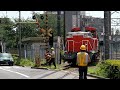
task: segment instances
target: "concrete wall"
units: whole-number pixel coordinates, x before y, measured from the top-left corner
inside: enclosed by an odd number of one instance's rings
[[[66,33],[71,31],[72,25],[72,15],[76,15],[76,11],[65,11],[65,29]]]

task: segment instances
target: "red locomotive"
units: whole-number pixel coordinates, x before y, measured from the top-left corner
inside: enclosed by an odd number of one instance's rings
[[[86,45],[87,49],[87,51],[90,55],[92,60],[92,56],[95,55],[93,54],[98,52],[98,42],[99,44],[97,32],[96,28],[92,27],[85,27],[84,29],[86,30],[82,31],[81,32],[80,28],[74,28],[70,31],[72,32],[68,32],[66,38],[66,43],[64,56],[64,60],[68,62],[68,63],[75,64],[76,64],[76,58],[77,52],[81,51],[80,50],[80,46],[82,45]]]

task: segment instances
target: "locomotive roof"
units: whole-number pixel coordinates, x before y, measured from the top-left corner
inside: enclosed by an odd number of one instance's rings
[[[86,32],[80,31],[78,32],[68,32],[68,34],[73,34],[71,35],[78,34],[82,35],[85,34],[89,34],[91,32]]]
[[[92,36],[91,32],[86,32],[81,31],[77,32],[69,32],[67,33],[67,37],[70,37],[76,35],[83,35],[85,37],[92,37]]]

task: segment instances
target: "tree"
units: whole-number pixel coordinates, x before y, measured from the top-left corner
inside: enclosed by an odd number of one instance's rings
[[[18,43],[19,39],[19,33],[18,24],[15,23],[19,21],[19,19],[15,18],[13,22],[11,19],[4,17],[3,22],[4,23],[0,24],[0,36],[2,40],[2,41],[6,42],[6,47],[9,48],[17,48]],[[24,23],[22,24],[21,25],[21,36],[23,40],[23,38],[32,37],[36,37],[40,36],[41,33],[36,24],[30,23]],[[49,28],[52,28],[54,36],[58,35],[57,34],[57,15],[55,14],[48,14],[48,22]],[[37,14],[36,12],[36,15],[40,23],[40,27],[45,28],[45,19],[46,19],[45,14]],[[63,18],[61,18],[61,35],[63,35]],[[33,22],[33,20],[32,20],[28,18],[29,19],[24,20],[26,19],[21,19],[21,22]],[[41,17],[42,16],[44,17],[42,20]]]
[[[53,32],[53,35],[56,36],[57,36],[57,14],[48,14],[48,28],[52,28]],[[45,30],[45,21],[46,17],[45,14],[37,14],[36,12],[36,15],[40,23],[40,27],[44,28]],[[61,34],[63,37],[64,29],[64,25],[63,20],[64,20],[62,16],[61,17]],[[39,18],[42,16],[45,18],[43,19]]]
[[[35,23],[29,23],[29,22],[33,22],[33,20],[27,19],[26,20],[25,19],[21,19],[21,22],[26,22],[26,23],[21,23],[21,25],[20,25],[20,30],[21,30],[21,39],[23,39],[23,38],[28,38],[28,37],[36,37],[40,35],[40,31],[38,29],[37,25]],[[19,28],[18,27],[19,27],[19,24],[16,24],[16,45],[18,45],[18,42],[19,42]],[[20,21],[18,19],[13,20],[16,22]],[[28,23],[27,22],[28,22]]]
[[[2,22],[0,26],[0,35],[2,42],[5,42],[7,47],[10,48],[12,48],[14,45],[15,31],[13,30],[14,24],[9,18],[4,17],[3,19],[2,17]]]

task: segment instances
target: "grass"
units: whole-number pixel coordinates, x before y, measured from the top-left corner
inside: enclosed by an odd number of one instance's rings
[[[15,65],[24,66],[32,67],[41,68],[45,68],[53,70],[62,70],[63,69],[63,65],[64,65],[62,61],[62,64],[56,64],[56,69],[55,69],[53,64],[51,64],[51,68],[49,65],[43,65],[47,62],[46,61],[45,59],[41,59],[41,63],[40,61],[41,65],[39,67],[34,64],[36,63],[32,60],[26,59],[17,60],[19,59],[15,57],[14,58]]]
[[[34,62],[30,61],[32,60],[25,59],[21,59],[20,64],[22,66],[34,66]]]
[[[96,66],[89,66],[88,69],[88,73],[99,77],[106,78],[103,74],[104,73],[100,73],[100,68],[98,64],[94,65]]]
[[[90,66],[92,67],[88,67],[88,73],[92,74],[96,74],[97,66]]]
[[[52,66],[46,65],[45,64],[46,62],[44,58],[42,61],[41,59],[41,65],[38,67],[36,68],[45,68],[53,70],[62,70],[64,67],[63,68],[64,64],[63,62],[60,64],[56,64],[56,69],[55,68],[53,64],[50,65]]]

